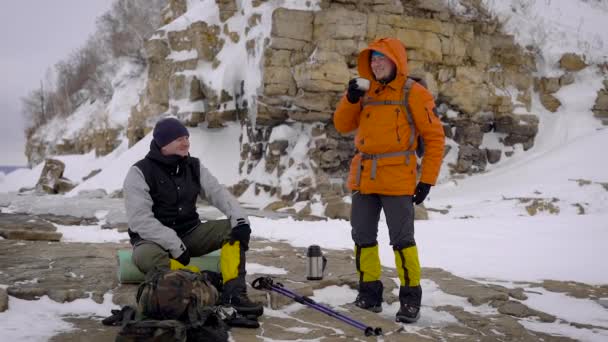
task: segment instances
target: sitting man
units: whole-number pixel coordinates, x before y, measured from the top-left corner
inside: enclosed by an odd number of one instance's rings
[[[135,265],[144,274],[155,269],[170,268],[172,258],[184,265],[188,265],[192,256],[200,256],[221,248],[220,265],[223,282],[223,289],[220,300],[223,305],[230,305],[243,315],[261,315],[264,307],[250,301],[246,294],[245,271],[245,253],[248,249],[251,230],[247,216],[233,195],[228,192],[199,160],[189,155],[190,142],[188,129],[176,118],[164,118],[155,125],[150,149],[145,158],[137,162],[130,168],[123,185],[126,209],[133,252],[132,258]],[[207,200],[226,215],[229,219],[203,222],[200,221],[196,206],[197,196]]]

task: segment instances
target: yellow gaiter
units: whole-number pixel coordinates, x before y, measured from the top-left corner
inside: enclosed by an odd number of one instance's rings
[[[377,243],[371,246],[363,246],[355,245],[355,258],[357,271],[359,275],[359,280],[362,282],[367,282],[376,281],[380,280],[381,276],[381,266],[379,256],[379,251]]]
[[[402,286],[414,287],[420,285],[421,273],[420,263],[419,263],[417,247],[414,246],[394,250],[396,266],[399,278]]]

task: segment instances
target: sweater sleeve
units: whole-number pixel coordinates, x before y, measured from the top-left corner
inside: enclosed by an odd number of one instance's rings
[[[141,170],[137,166],[132,166],[128,172],[123,185],[126,211],[129,227],[132,231],[138,233],[142,239],[151,241],[159,245],[170,252],[171,256],[175,258],[179,257],[186,249],[182,241],[175,231],[165,226],[155,218],[152,209],[153,202],[150,193],[150,189]]]
[[[206,199],[214,206],[227,216],[231,223],[232,227],[245,223],[249,224],[248,218],[244,210],[234,196],[222,185],[218,181],[216,177],[211,174],[209,170],[200,163],[200,168],[201,198]]]

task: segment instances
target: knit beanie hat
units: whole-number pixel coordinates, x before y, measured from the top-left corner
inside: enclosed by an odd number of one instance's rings
[[[178,120],[174,118],[166,118],[157,122],[154,128],[153,133],[153,138],[157,145],[161,148],[167,145],[177,139],[183,136],[189,136],[189,133],[186,127]]]

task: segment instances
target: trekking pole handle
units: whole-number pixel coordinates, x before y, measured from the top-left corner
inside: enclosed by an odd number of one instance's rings
[[[271,290],[273,286],[273,281],[271,277],[267,276],[265,277],[260,277],[254,280],[251,286],[255,289],[260,290]]]

